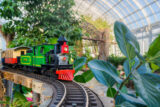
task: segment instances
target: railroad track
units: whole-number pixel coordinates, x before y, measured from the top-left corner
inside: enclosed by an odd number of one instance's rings
[[[9,72],[11,72],[19,74],[32,78],[42,81],[52,86],[52,88],[54,92],[52,96],[52,99],[48,106],[49,107],[104,107],[103,104],[97,95],[92,91],[88,88],[81,85],[75,82],[61,81],[59,81],[53,78],[42,75],[31,73],[27,73],[20,70],[7,69],[6,71]]]

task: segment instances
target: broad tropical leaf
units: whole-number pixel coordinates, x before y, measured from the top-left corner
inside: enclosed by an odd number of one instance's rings
[[[139,95],[146,103],[149,107],[160,107],[160,75],[158,75],[151,73],[142,73],[134,72],[133,75],[133,79],[136,90]]]
[[[131,59],[133,59],[139,52],[140,51],[139,44],[136,38],[132,33],[127,27],[126,25],[121,22],[116,21],[114,25],[114,32],[116,39],[117,42],[122,53],[127,57]]]
[[[76,82],[85,83],[91,80],[94,76],[92,72],[92,71],[89,70],[80,75],[76,75],[74,78],[74,79]]]
[[[130,69],[129,62],[127,59],[123,64],[124,71],[126,76],[127,77],[131,71]]]
[[[160,43],[159,45],[160,41],[160,34],[151,44],[148,51],[147,56],[147,61],[157,64],[159,67],[160,65]]]
[[[87,57],[82,57],[78,58],[75,60],[73,66],[74,64],[75,74],[81,69],[82,69],[82,68],[85,64],[87,59],[85,58]]]
[[[126,101],[126,102],[121,103],[123,104],[117,105],[115,106],[117,107],[137,107],[137,106],[130,103]]]
[[[112,87],[116,82],[120,84],[121,82],[122,84],[122,79],[119,78],[118,75],[116,68],[111,64],[108,62],[107,62],[100,60],[93,60],[89,62],[88,65],[90,69],[93,73],[96,79],[101,83],[107,86],[108,86]]]
[[[140,98],[133,97],[134,95],[131,96],[131,95],[128,95],[128,94],[123,94],[123,93],[120,93],[120,95],[117,96],[115,100],[115,105],[116,105],[116,107],[121,107],[120,105],[123,105],[124,104],[124,102],[127,102],[133,105],[135,105],[136,107],[146,107],[146,105],[145,102],[141,99]],[[123,106],[122,107],[123,107]]]
[[[117,92],[115,88],[113,88],[109,87],[107,90],[107,97],[109,97],[113,98],[115,96],[116,92]]]
[[[136,69],[136,68],[140,63],[139,59],[136,57],[135,56],[134,60],[132,60],[134,63],[132,66],[131,70],[129,66],[129,62],[130,61],[126,60],[123,65],[126,77],[130,74],[129,73],[135,69]],[[148,64],[149,63],[145,63],[139,67],[138,70],[139,73],[144,73],[149,72],[147,73],[151,72],[151,70]]]
[[[128,91],[127,87],[125,86],[123,86],[120,91],[120,92],[125,93],[129,92]],[[119,90],[120,84],[115,85],[117,86],[117,90],[118,88]]]

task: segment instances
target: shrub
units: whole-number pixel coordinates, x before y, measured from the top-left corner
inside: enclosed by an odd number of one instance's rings
[[[123,65],[123,64],[126,59],[126,57],[124,57],[116,56],[112,54],[113,55],[110,55],[107,59],[107,61],[111,63],[115,66],[118,67],[118,65]]]

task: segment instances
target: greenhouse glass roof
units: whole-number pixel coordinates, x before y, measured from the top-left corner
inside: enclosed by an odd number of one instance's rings
[[[90,15],[95,18],[96,18],[100,17],[105,19],[107,21],[112,24],[117,20],[122,21],[126,24],[127,24],[130,29],[135,29],[140,28],[144,26],[148,25],[148,26],[152,24],[160,21],[160,0],[75,0],[76,4],[75,10],[79,13],[85,15]]]

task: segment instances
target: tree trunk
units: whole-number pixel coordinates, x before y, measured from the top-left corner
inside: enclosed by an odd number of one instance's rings
[[[109,55],[109,44],[110,46],[109,40],[110,42],[109,37],[109,33],[108,29],[105,29],[102,34],[99,38],[100,40],[104,40],[104,42],[98,42],[99,54],[99,55],[98,59],[103,60],[107,60],[107,58]]]

